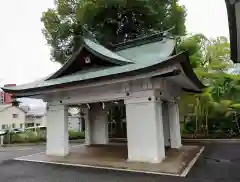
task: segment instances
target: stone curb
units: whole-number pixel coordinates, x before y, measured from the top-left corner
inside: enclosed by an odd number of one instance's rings
[[[240,139],[182,139],[182,142],[187,143],[240,143]],[[38,143],[28,143],[12,144],[5,144],[4,147],[8,147],[21,146],[41,146],[46,144],[45,142],[42,142]],[[110,138],[109,141],[112,142],[127,142],[127,139],[123,138]],[[71,144],[80,143],[84,143],[85,140],[84,139],[81,139],[77,140],[70,140],[69,143]]]
[[[180,176],[182,177],[186,177],[197,161],[203,152],[205,148],[206,147],[201,147],[200,151],[197,153],[197,154],[190,162],[186,167],[183,172],[182,172]]]
[[[23,143],[9,144],[5,144],[4,147],[8,147],[23,146],[39,146],[46,145],[46,143],[45,142],[41,142],[39,143]],[[84,139],[79,139],[81,140],[70,140],[69,142],[70,144],[83,143],[84,141]]]
[[[182,141],[186,143],[240,143],[240,139],[183,139]]]
[[[9,144],[4,144],[3,148],[6,147],[11,147],[24,146],[40,146],[45,145],[44,141],[43,143],[23,143]]]
[[[182,142],[187,143],[240,143],[240,139],[182,139]],[[124,138],[113,138],[109,140],[111,141],[109,142],[126,142],[128,141]]]

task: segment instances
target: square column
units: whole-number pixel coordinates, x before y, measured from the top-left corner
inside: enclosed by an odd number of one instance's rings
[[[68,107],[67,107],[63,105],[54,105],[50,106],[47,112],[47,139],[46,154],[52,156],[65,156],[69,154],[68,127]]]
[[[91,143],[91,127],[89,113],[89,109],[87,107],[83,107],[85,108],[82,108],[83,113],[83,117],[85,124],[85,145],[91,145],[92,141]]]
[[[91,138],[92,140],[92,144],[108,144],[108,122],[107,111],[103,109],[100,103],[96,103],[91,105],[90,116],[90,122],[92,126],[91,130],[92,134]]]
[[[85,141],[86,145],[97,144],[108,144],[108,119],[106,110],[103,110],[100,103],[95,103],[97,104],[91,104],[91,107],[89,111],[87,112],[85,121],[86,125],[85,134]]]
[[[155,163],[160,163],[165,157],[164,135],[163,133],[162,106],[161,101],[158,101],[158,98],[153,95],[149,95],[149,97],[132,98],[125,100],[126,108],[127,131],[128,151],[128,161],[144,162]]]
[[[178,103],[172,102],[168,102],[169,116],[170,132],[171,144],[171,148],[173,148],[178,149],[182,147],[181,138],[180,124],[179,115],[179,110]]]
[[[167,102],[163,102],[162,107],[163,124],[164,135],[164,139],[165,145],[166,147],[170,147],[171,146],[170,139],[171,141],[170,136],[170,130],[169,117],[168,104]]]

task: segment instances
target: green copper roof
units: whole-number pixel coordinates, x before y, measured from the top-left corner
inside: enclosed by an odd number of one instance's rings
[[[109,50],[95,41],[87,38],[83,38],[83,44],[81,47],[58,71],[47,78],[47,80],[55,79],[57,78],[63,73],[76,61],[78,61],[77,58],[78,56],[84,48],[90,52],[90,53],[99,58],[111,63],[115,64],[116,66],[120,66],[132,63],[134,62],[117,54]]]
[[[60,87],[66,86],[71,84],[88,83],[92,81],[96,82],[106,78],[109,79],[117,78],[123,76],[129,75],[134,76],[139,74],[148,72],[153,71],[159,68],[159,67],[163,68],[171,64],[181,63],[184,62],[183,67],[185,66],[186,73],[192,78],[193,82],[198,84],[199,88],[203,88],[200,82],[197,78],[192,69],[188,59],[188,55],[184,53],[177,55],[172,56],[175,48],[175,40],[167,37],[156,38],[156,35],[153,36],[147,39],[147,43],[143,44],[138,44],[135,46],[133,46],[134,41],[131,41],[131,46],[126,49],[118,49],[119,51],[114,52],[104,47],[95,41],[85,38],[83,40],[84,43],[77,53],[73,55],[71,59],[59,70],[48,78],[28,84],[14,87],[7,87],[3,88],[4,91],[12,93],[29,92],[33,91],[35,92],[41,89],[45,89],[57,87],[62,86]],[[71,73],[69,67],[74,67],[76,62],[78,64],[78,57],[83,49],[86,49],[89,53],[94,55],[97,59],[113,63],[109,65],[96,68],[92,67],[87,69],[78,69]],[[129,43],[124,43],[127,45]],[[139,42],[139,39],[136,41]]]
[[[101,45],[89,39],[84,38],[84,47],[88,50],[93,54],[96,56],[103,57],[103,58],[108,60],[109,61],[120,65],[124,65],[129,63],[133,63],[132,61],[121,56],[113,52]]]
[[[169,60],[167,59],[161,59],[163,60],[141,62],[137,64],[130,64],[122,66],[118,66],[107,68],[106,68],[99,70],[90,70],[87,72],[83,70],[71,75],[66,76],[54,79],[52,79],[45,81],[43,80],[24,85],[22,85],[14,87],[10,87],[7,89],[16,90],[22,90],[34,88],[38,88],[51,86],[56,85],[69,83],[78,81],[79,82],[84,80],[88,80],[92,79],[97,78],[114,75],[139,70],[156,65],[160,63],[166,62]]]
[[[126,49],[122,50],[116,52],[117,54],[134,61],[134,62],[139,63],[137,62],[151,61],[165,59],[170,56],[173,52],[175,47],[176,41],[173,39],[168,38],[164,38],[160,41],[154,42]]]

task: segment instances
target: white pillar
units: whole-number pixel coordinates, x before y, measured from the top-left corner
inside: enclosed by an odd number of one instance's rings
[[[108,144],[108,124],[107,111],[102,108],[100,103],[95,103],[97,104],[91,104],[91,108],[88,112],[88,117],[86,114],[85,124],[86,122],[85,137],[85,143],[86,145],[97,144]]]
[[[54,106],[49,106],[49,108],[47,112],[47,144],[46,153],[47,155],[56,156],[64,156],[68,155],[69,151],[68,134],[68,111],[66,106],[62,105],[56,105]]]
[[[131,98],[125,101],[126,107],[127,132],[128,148],[128,160],[131,161],[143,162],[156,163],[160,163],[165,157],[165,152],[164,139],[163,128],[161,102],[156,100],[158,99],[153,94],[148,97],[135,98]]]
[[[4,144],[4,135],[1,135],[0,138],[0,146],[3,146]]]
[[[91,127],[89,113],[89,109],[87,107],[83,107],[85,108],[81,108],[83,109],[83,113],[85,115],[83,116],[85,123],[85,145],[91,145],[92,141],[91,143]]]
[[[179,108],[177,103],[173,102],[169,102],[168,104],[169,114],[170,133],[171,143],[171,148],[175,148],[176,149],[181,148],[182,145],[181,140],[180,122],[179,117]]]
[[[170,147],[171,146],[170,141],[170,133],[169,118],[168,103],[164,102],[163,101],[162,108],[163,124],[164,135],[164,139],[165,145],[166,147]]]
[[[108,144],[108,123],[107,110],[103,110],[103,109],[100,103],[96,103],[91,105],[90,118],[92,126],[92,144]]]

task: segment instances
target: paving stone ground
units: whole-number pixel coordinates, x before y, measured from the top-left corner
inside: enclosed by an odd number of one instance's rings
[[[31,153],[43,151],[42,147],[23,150],[17,150],[0,151],[0,181],[9,182],[134,182],[132,181],[141,182],[240,182],[240,162],[238,159],[240,148],[240,144],[210,144],[206,145],[206,149],[204,153],[186,178],[163,176],[141,174],[137,173],[119,172],[107,170],[73,167],[45,164],[16,161],[11,159],[14,157],[19,157],[24,154],[28,155]],[[216,162],[222,160],[214,160],[211,158],[224,159],[223,162]]]

